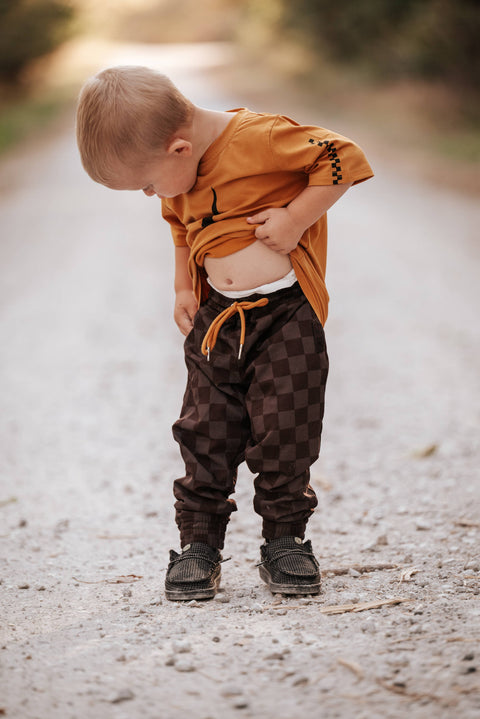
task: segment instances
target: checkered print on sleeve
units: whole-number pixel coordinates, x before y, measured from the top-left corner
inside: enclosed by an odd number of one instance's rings
[[[331,165],[332,184],[338,184],[343,179],[340,160],[336,147],[333,141],[326,141],[328,140],[320,141],[312,138],[308,140],[310,144],[315,144],[319,147],[325,146],[327,151],[327,155]]]

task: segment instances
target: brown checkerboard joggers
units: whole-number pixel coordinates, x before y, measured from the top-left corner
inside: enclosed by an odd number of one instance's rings
[[[234,492],[238,465],[245,460],[251,472],[256,473],[254,510],[263,517],[263,536],[268,539],[294,535],[303,538],[307,521],[317,503],[314,491],[309,484],[309,467],[319,456],[328,361],[323,328],[297,283],[291,287],[267,295],[269,304],[245,311],[246,335],[242,356],[238,359],[240,328],[239,314],[233,315],[221,328],[209,361],[201,352],[202,341],[211,321],[233,302],[212,289],[207,300],[196,314],[193,328],[185,341],[185,359],[188,371],[187,385],[180,418],[173,426],[174,439],[179,443],[186,470],[185,476],[174,481],[176,521],[179,528],[182,547],[194,541],[203,542],[219,549],[223,548],[226,525],[237,504],[229,496]],[[257,301],[260,295],[251,295],[246,301]]]

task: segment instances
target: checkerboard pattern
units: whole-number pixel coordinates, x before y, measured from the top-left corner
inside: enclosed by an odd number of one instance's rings
[[[335,145],[332,141],[326,141],[328,140],[321,141],[311,138],[309,141],[310,144],[315,144],[319,147],[325,146],[327,152],[327,156],[330,161],[332,177],[332,184],[338,184],[343,179],[340,160]]]
[[[182,546],[193,541],[201,541],[221,549],[229,516],[237,508],[230,495],[234,492],[238,465],[245,460],[251,472],[256,473],[254,509],[263,519],[263,536],[270,539],[291,535],[303,537],[307,521],[318,501],[309,483],[309,467],[318,458],[324,408],[324,398],[328,369],[328,360],[323,329],[297,283],[292,287],[268,295],[269,304],[246,311],[246,337],[242,358],[238,360],[240,324],[238,315],[231,317],[222,327],[209,361],[200,351],[204,335],[215,316],[232,302],[213,290],[195,317],[194,327],[185,342],[185,355],[188,372],[187,386],[180,418],[173,426],[174,439],[179,443],[187,474],[174,482],[176,520],[180,530]],[[247,300],[255,301],[260,296],[254,295]]]

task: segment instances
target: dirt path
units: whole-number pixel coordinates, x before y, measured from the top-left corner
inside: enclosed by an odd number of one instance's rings
[[[170,432],[183,391],[184,375],[181,338],[172,322],[172,245],[157,202],[135,194],[110,192],[90,182],[79,166],[71,125],[45,145],[16,153],[0,166],[0,332],[1,352],[0,475],[1,565],[0,714],[15,719],[221,719],[239,716],[254,719],[412,717],[424,719],[477,718],[480,713],[480,603],[479,372],[479,211],[470,200],[395,175],[369,147],[377,178],[353,190],[331,213],[329,280],[332,303],[327,332],[331,362],[323,453],[312,475],[321,502],[308,530],[324,570],[324,589],[319,599],[272,598],[257,575],[260,519],[252,512],[251,475],[242,471],[236,495],[240,510],[232,519],[225,554],[223,592],[212,602],[184,605],[163,599],[163,580],[169,547],[177,547],[170,482],[182,469]],[[207,107],[240,106],[247,98],[218,92],[211,79],[206,48],[173,49],[159,61],[191,97]],[[338,605],[356,605],[357,612],[328,613]]]

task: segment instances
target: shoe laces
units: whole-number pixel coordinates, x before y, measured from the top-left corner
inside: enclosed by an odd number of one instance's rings
[[[291,542],[291,537],[285,539],[286,541],[276,546],[271,542],[267,543],[267,557],[255,566],[261,566],[268,562],[276,562],[286,557],[289,557],[295,554],[305,558],[310,556],[315,566],[319,566],[317,560],[313,552],[309,550],[301,540],[297,537],[293,538],[295,543]]]

